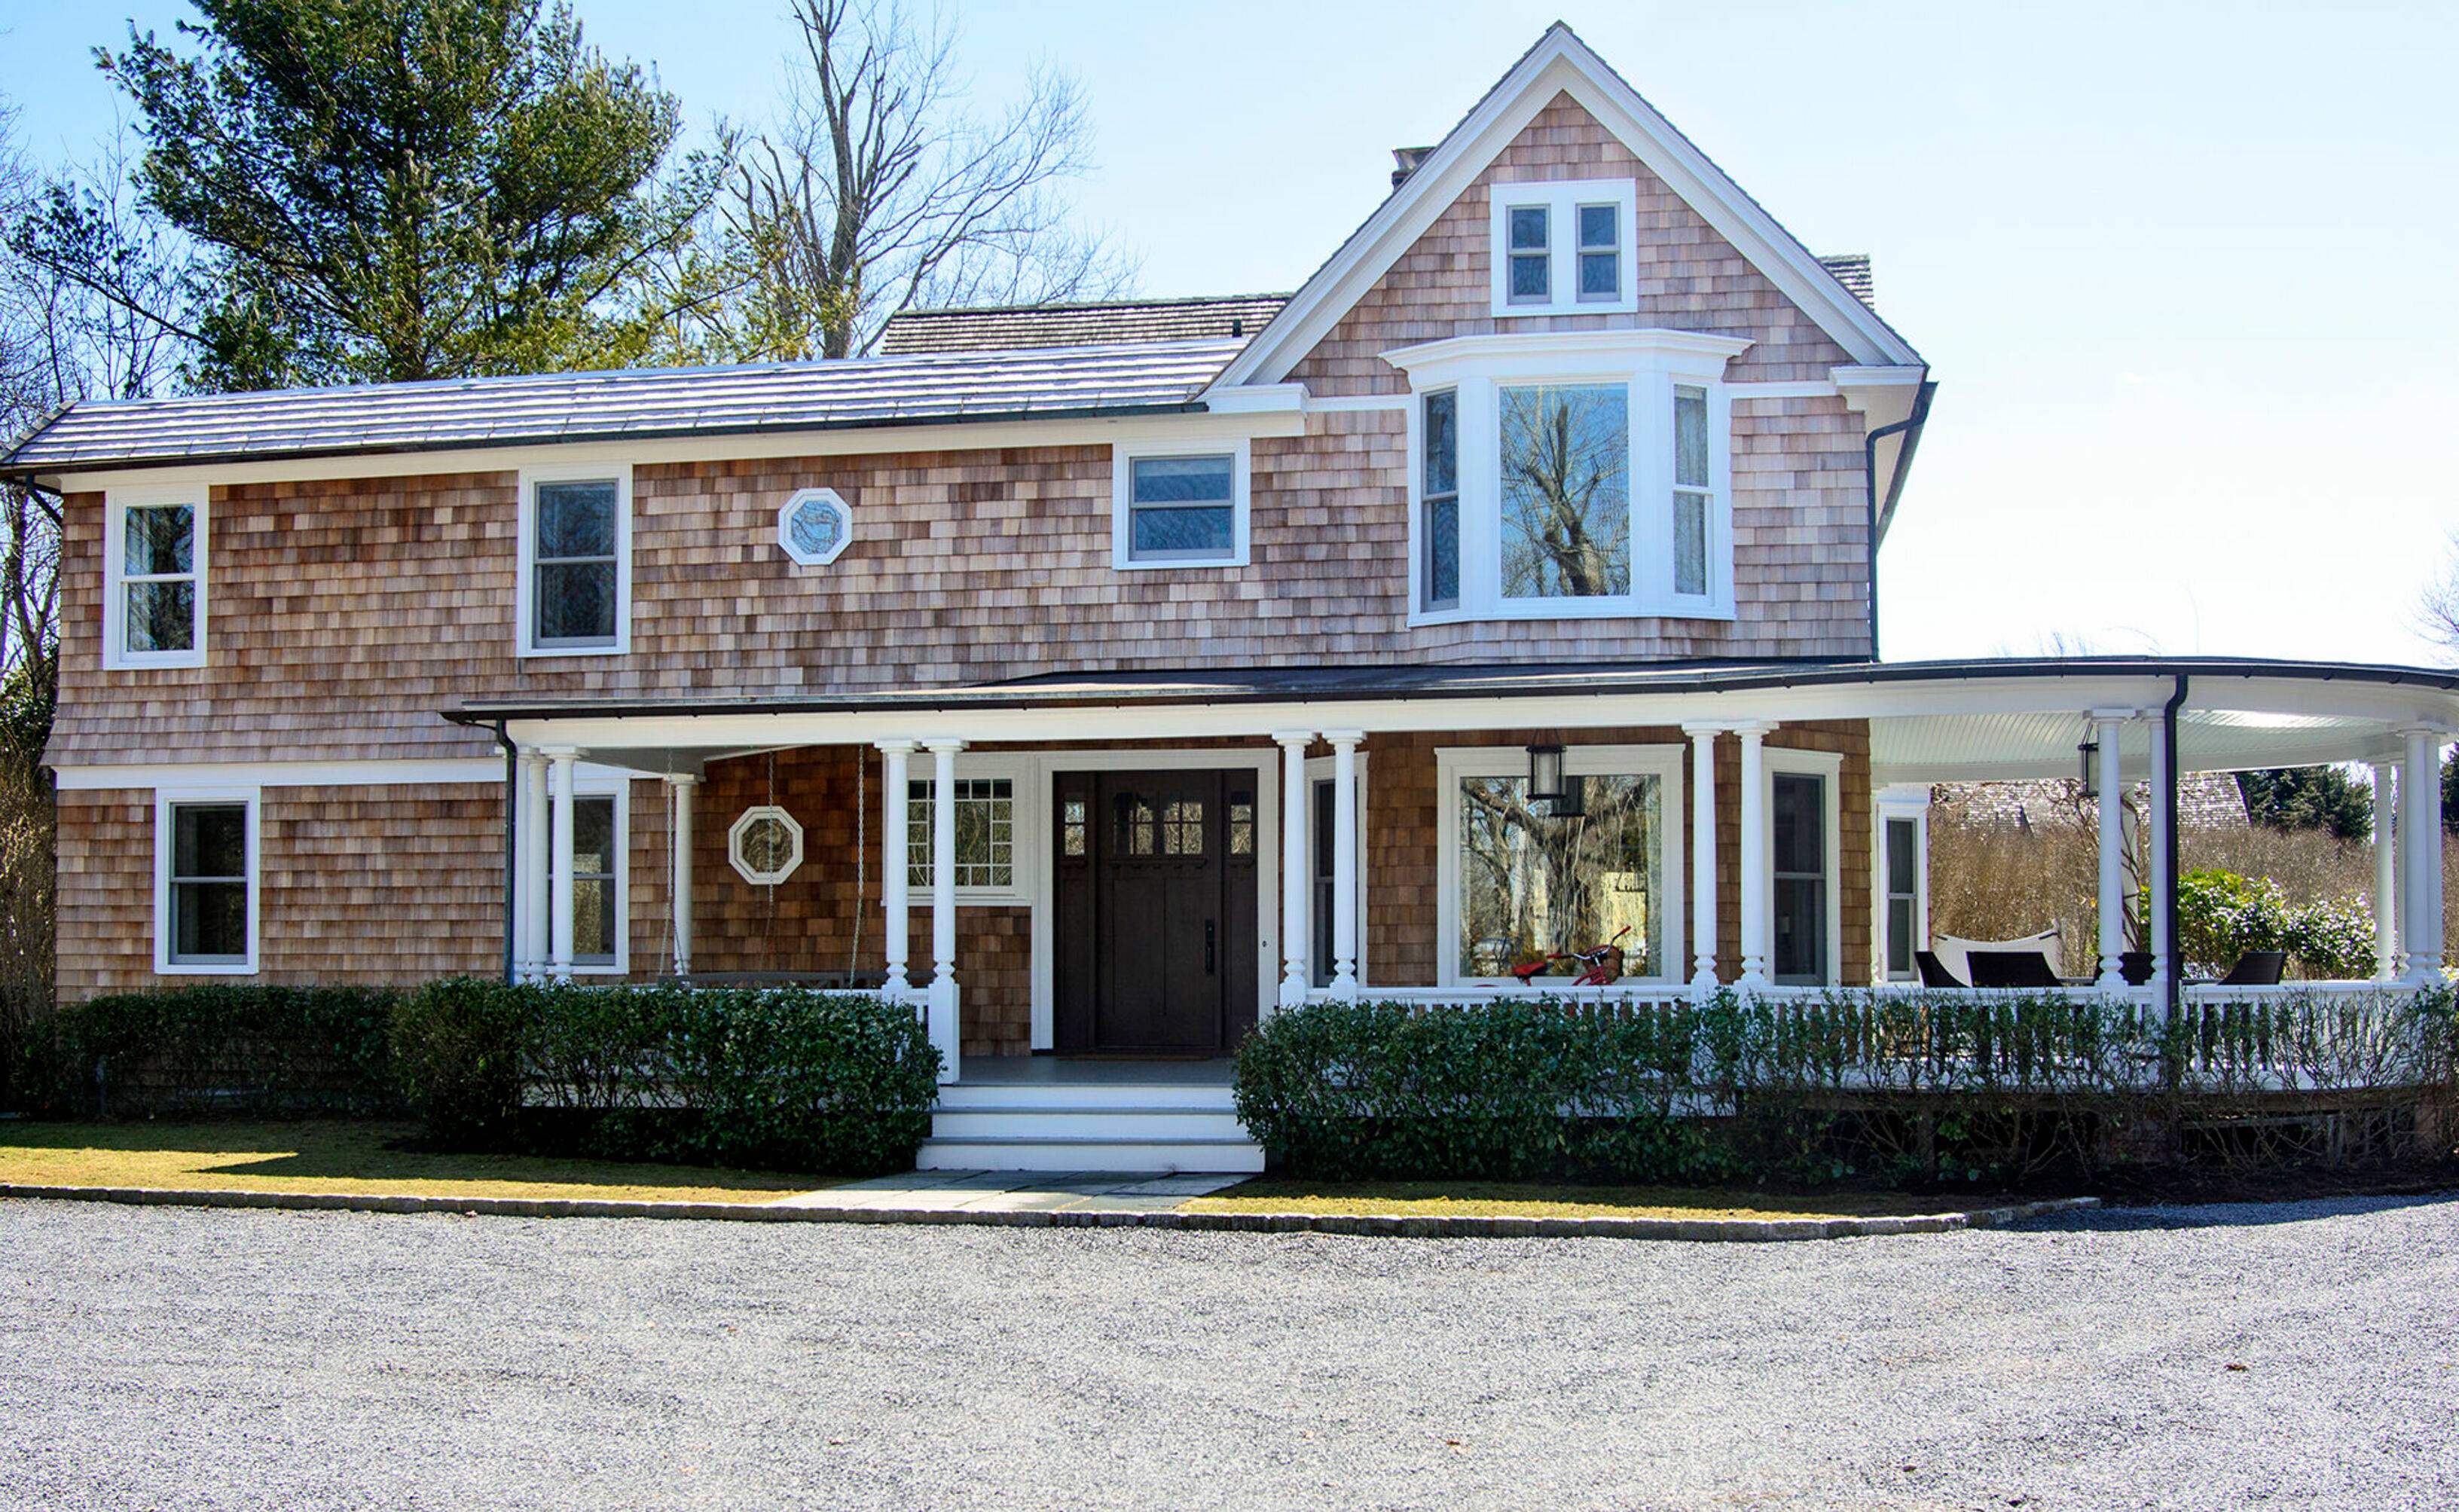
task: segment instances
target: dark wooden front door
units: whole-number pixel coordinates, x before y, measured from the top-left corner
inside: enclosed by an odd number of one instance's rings
[[[1252,773],[1214,771],[1061,772],[1054,776],[1056,1047],[1060,1052],[1208,1056],[1226,1053],[1255,1019],[1255,796]]]

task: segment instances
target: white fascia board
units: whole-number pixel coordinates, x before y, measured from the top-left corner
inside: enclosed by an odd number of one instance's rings
[[[859,744],[949,731],[979,744],[1255,738],[1275,731],[1355,727],[1370,734],[1506,728],[1607,728],[1768,720],[1786,723],[1998,712],[2084,712],[2099,706],[2158,707],[2172,688],[2169,677],[2078,674],[2070,678],[1943,678],[1936,681],[1742,690],[1533,695],[1310,703],[1301,701],[1048,708],[978,708],[921,704],[903,709],[513,720],[509,731],[519,744],[570,744],[603,761],[621,751]],[[2307,680],[2196,678],[2194,706],[2296,711],[2394,724],[2452,722],[2459,714],[2459,698],[2425,689]]]
[[[1274,415],[1302,416],[1309,393],[1302,383],[1289,382],[1231,388],[1217,385],[1197,395],[1208,413],[1220,415]]]
[[[1111,443],[1159,430],[1210,433],[1225,438],[1303,434],[1304,416],[1296,408],[1216,413],[1190,410],[1123,416],[872,428],[714,436],[388,452],[359,455],[326,455],[37,473],[44,486],[77,493],[157,485],[230,485],[630,465],[643,466],[783,458],[857,456],[920,452],[969,452]]]
[[[1216,388],[1282,380],[1558,93],[1567,93],[1855,359],[1869,365],[1918,365],[1920,355],[1837,281],[1832,273],[1572,33],[1558,22],[1349,239],[1216,379]]]
[[[1868,430],[1902,422],[1910,417],[1927,370],[1920,367],[1839,366],[1830,370],[1836,391],[1842,396],[1849,408],[1863,414]]]
[[[1725,365],[1755,344],[1749,339],[1666,328],[1526,332],[1458,336],[1380,352],[1385,362],[1423,382],[1439,382],[1454,371],[1472,368],[1482,375],[1496,377],[1548,377],[1580,370],[1608,370],[1651,358],[1672,370],[1687,371],[1707,380],[1718,380]]]
[[[505,762],[499,757],[321,762],[108,764],[78,765],[54,767],[55,787],[63,790],[123,790],[152,788],[325,788],[389,786],[430,787],[478,784],[501,785],[505,780]],[[627,770],[614,764],[582,763],[576,769],[580,778],[606,779],[628,775]]]

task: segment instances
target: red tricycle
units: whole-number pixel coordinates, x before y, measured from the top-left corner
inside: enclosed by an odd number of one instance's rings
[[[1627,924],[1605,942],[1585,952],[1549,954],[1538,959],[1512,966],[1509,973],[1524,987],[1531,984],[1534,978],[1557,962],[1577,961],[1585,968],[1572,982],[1573,986],[1605,986],[1618,980],[1624,969],[1624,953],[1617,942],[1630,931]]]

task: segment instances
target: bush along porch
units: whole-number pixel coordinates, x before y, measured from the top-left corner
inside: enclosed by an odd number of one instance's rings
[[[2451,1154],[2459,1095],[2452,992],[2441,987],[2354,996],[2285,989],[2167,1016],[2130,997],[1861,991],[1763,998],[1725,989],[1696,999],[1572,1005],[1556,998],[1457,1005],[1316,1001],[1270,1017],[1240,1049],[1235,1091],[1239,1115],[1280,1170],[1315,1180],[1434,1179],[1667,1183],[2065,1184],[2156,1166],[2217,1177],[2317,1165],[2442,1166]]]
[[[224,985],[111,996],[58,1009],[37,1031],[44,1110],[76,1116],[417,1114],[429,1142],[450,1148],[756,1166],[863,1176],[906,1168],[929,1128],[938,1060],[912,1009],[865,996],[786,989],[715,989],[662,985],[583,987],[452,978],[404,991]]]

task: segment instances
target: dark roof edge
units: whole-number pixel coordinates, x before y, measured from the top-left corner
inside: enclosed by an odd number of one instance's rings
[[[1136,298],[1035,304],[1000,304],[916,308],[898,312],[892,320],[927,320],[935,318],[1006,314],[1059,314],[1083,311],[1253,303],[1268,300],[1287,300],[1292,292],[1263,292],[1250,294],[1204,295]]]
[[[394,454],[422,454],[584,443],[648,442],[982,424],[1144,416],[1206,412],[1206,405],[1192,399],[1174,403],[1015,410],[836,421],[542,433],[452,440],[384,443],[272,451],[105,458],[47,463],[16,461],[16,452],[0,460],[0,468],[52,476],[190,466],[210,466]]]
[[[1541,695],[1563,696],[1748,691],[1800,687],[2065,677],[2128,677],[2260,678],[2423,686],[2459,694],[2459,672],[2412,666],[2242,658],[2112,657],[1976,659],[1888,663],[1848,662],[1704,670],[1646,685],[1597,687],[1587,682],[1607,668],[1587,667],[1552,680],[1534,674],[1504,685],[1361,687],[1345,684],[1317,691],[1218,685],[1148,695],[1126,691],[1035,698],[1032,693],[1062,677],[910,694],[543,704],[483,704],[438,711],[447,721],[473,725],[510,720],[868,712],[950,708],[1160,706],[1246,704],[1386,702],[1398,699],[1456,700]],[[1448,670],[1505,677],[1519,668],[1484,666]],[[1083,677],[1176,677],[1181,674],[1080,674]],[[1655,670],[1646,662],[1615,669],[1637,673]]]

